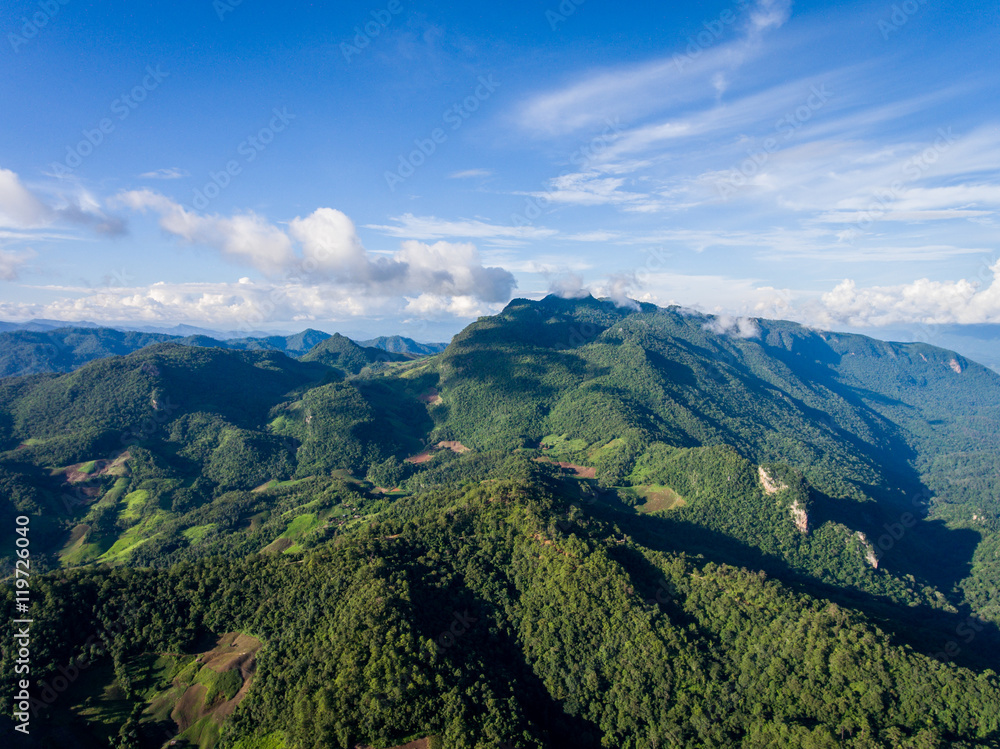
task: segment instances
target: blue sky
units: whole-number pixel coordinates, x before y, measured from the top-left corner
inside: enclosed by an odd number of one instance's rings
[[[735,316],[782,317],[828,328],[1000,323],[997,211],[1000,206],[1000,13],[995,2],[785,2],[778,0],[628,5],[598,0],[493,4],[389,2],[290,3],[220,0],[170,4],[10,0],[0,15],[0,320],[47,318],[160,325],[186,323],[227,330],[320,328],[358,335],[400,332],[426,339],[442,338],[515,297],[583,293],[685,306]]]

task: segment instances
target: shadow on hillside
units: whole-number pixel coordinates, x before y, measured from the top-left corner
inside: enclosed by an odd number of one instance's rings
[[[411,579],[411,590],[415,604],[412,622],[416,632],[438,643],[440,657],[446,660],[459,681],[462,691],[469,690],[478,679],[489,678],[493,689],[500,699],[514,697],[535,734],[545,746],[557,749],[599,749],[601,732],[597,726],[576,714],[581,707],[553,698],[526,660],[514,634],[505,623],[506,617],[502,612],[495,612],[493,604],[478,597],[456,576],[447,589],[442,589],[426,578]]]
[[[880,562],[880,567],[901,577],[911,574],[945,592],[951,591],[956,585],[971,574],[973,557],[982,537],[972,529],[950,529],[942,519],[927,520],[928,506],[922,500],[883,505],[870,503],[864,504],[834,498],[810,488],[813,499],[811,519],[814,528],[828,521],[842,524],[854,530],[863,531],[877,552]],[[921,493],[912,497],[923,497]]]
[[[952,613],[924,606],[913,607],[855,589],[825,583],[796,571],[780,559],[765,555],[758,550],[721,533],[661,516],[635,514],[630,507],[605,502],[591,507],[591,513],[615,524],[639,544],[653,550],[669,553],[681,552],[702,557],[704,561],[764,571],[796,592],[826,599],[861,612],[890,636],[895,644],[907,645],[927,656],[979,671],[1000,669],[1000,626],[972,618],[968,609]],[[615,557],[640,581],[658,573],[643,568],[649,564],[641,556],[615,553]],[[932,539],[939,530],[933,529],[921,536],[920,541]]]

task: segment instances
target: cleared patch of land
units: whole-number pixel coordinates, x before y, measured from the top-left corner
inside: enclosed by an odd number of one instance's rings
[[[200,749],[213,749],[220,739],[223,720],[229,717],[250,688],[256,668],[256,656],[262,645],[256,638],[241,633],[231,632],[220,636],[210,650],[195,654],[151,653],[131,658],[125,666],[135,697],[127,698],[115,672],[107,662],[86,671],[69,693],[72,712],[86,720],[96,739],[107,741],[116,735],[135,705],[141,706],[140,731],[148,745],[196,746]]]
[[[389,749],[439,749],[443,746],[439,737],[435,736],[431,736],[411,741],[407,743],[392,747]],[[365,745],[356,745],[355,749],[373,749],[372,747]]]
[[[573,472],[578,478],[591,479],[596,479],[596,467],[590,466],[585,466],[568,462],[561,461],[557,461],[547,457],[539,457],[534,459],[538,462],[554,464],[565,470]]]
[[[440,404],[442,399],[437,390],[431,387],[429,390],[419,396],[419,400],[422,402],[432,406]]]
[[[687,503],[684,499],[669,487],[657,485],[642,485],[631,488],[641,498],[645,500],[643,504],[636,506],[637,510],[642,513],[650,513],[668,510],[683,506]]]
[[[458,441],[440,441],[429,450],[425,450],[415,455],[406,458],[405,462],[418,465],[429,461],[433,456],[434,450],[448,449],[455,453],[460,454],[468,452],[472,450]]]

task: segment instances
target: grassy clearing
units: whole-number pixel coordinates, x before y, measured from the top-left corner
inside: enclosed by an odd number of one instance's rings
[[[107,551],[100,556],[99,561],[111,563],[123,561],[134,548],[152,539],[156,534],[159,527],[172,515],[162,510],[157,510],[155,514],[146,518],[137,525],[132,527],[118,538]]]
[[[282,732],[274,732],[263,736],[241,739],[237,741],[232,745],[234,749],[285,749],[286,745]]]
[[[70,566],[79,565],[97,557],[106,550],[96,543],[86,543],[87,532],[90,530],[90,526],[85,524],[78,524],[71,530],[70,537],[64,546],[58,553],[62,566]]]
[[[214,649],[198,654],[146,654],[129,659],[124,666],[135,695],[128,699],[108,658],[81,672],[66,695],[72,714],[87,721],[83,745],[108,745],[137,705],[142,707],[140,726],[149,746],[158,746],[173,741],[179,746],[213,749],[219,743],[223,723],[243,696],[236,698],[244,684],[244,676],[253,672],[255,655],[262,645],[256,638],[236,633],[229,633],[219,638]],[[284,749],[282,734],[272,734],[252,743],[243,744],[244,749]]]
[[[124,478],[117,478],[112,488],[107,491],[101,499],[101,503],[116,504],[124,496],[129,485],[128,479]]]
[[[150,492],[144,489],[139,489],[124,496],[126,507],[120,514],[121,518],[127,520],[135,520],[139,518],[142,510],[150,496]]]
[[[217,526],[216,522],[202,525],[190,527],[182,531],[182,535],[188,540],[190,545],[194,545],[202,541],[206,535],[212,531]]]
[[[285,531],[280,537],[285,538],[290,538],[302,535],[317,527],[319,520],[317,515],[313,513],[305,513],[294,518]]]
[[[639,485],[631,488],[645,502],[637,506],[637,510],[642,513],[648,513],[664,511],[680,507],[686,504],[684,499],[669,487],[658,485]]]

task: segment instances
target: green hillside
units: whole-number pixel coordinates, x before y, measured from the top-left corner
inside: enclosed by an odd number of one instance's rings
[[[37,677],[49,683],[59,668],[102,641],[92,674],[46,710],[49,740],[85,747],[119,736],[153,747],[202,720],[193,742],[202,747],[511,746],[813,746],[892,747],[997,746],[1000,736],[1000,375],[957,355],[922,344],[898,344],[764,320],[726,334],[716,319],[681,310],[551,298],[512,301],[502,313],[470,324],[442,353],[416,360],[332,335],[295,360],[279,352],[159,343],[122,357],[101,358],[65,375],[41,374],[0,380],[0,522],[31,516],[34,581]],[[193,691],[172,723],[164,717],[194,683],[161,657],[208,653],[226,632],[257,638],[256,674],[229,714]]]
[[[356,375],[367,369],[376,369],[389,362],[407,361],[409,357],[380,349],[362,346],[339,334],[335,334],[318,343],[301,357],[301,361],[318,362],[335,369],[345,375]]]
[[[75,328],[70,327],[53,330],[39,331],[20,330],[0,332],[0,377],[51,372],[68,372],[90,361],[115,355],[124,355],[151,344],[171,340],[174,336],[128,331],[120,331],[103,328]]]

